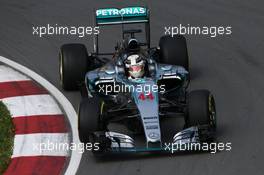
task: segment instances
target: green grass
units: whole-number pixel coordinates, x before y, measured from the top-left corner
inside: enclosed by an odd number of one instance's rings
[[[4,104],[0,101],[0,174],[3,174],[4,170],[5,171],[9,164],[13,149],[14,135],[14,127],[13,125],[11,116],[8,110]]]

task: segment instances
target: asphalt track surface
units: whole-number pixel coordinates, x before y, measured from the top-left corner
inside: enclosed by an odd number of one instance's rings
[[[181,23],[202,26],[232,26],[232,35],[213,38],[202,36],[187,36],[191,67],[192,80],[190,88],[194,89],[209,88],[215,96],[216,100],[218,120],[218,140],[222,142],[232,142],[232,150],[228,152],[220,152],[216,154],[189,154],[170,156],[145,156],[112,158],[102,161],[94,159],[90,152],[84,152],[78,174],[111,174],[142,174],[146,175],[155,174],[197,174],[201,175],[212,174],[236,174],[245,175],[249,174],[260,175],[264,173],[263,161],[264,153],[263,149],[264,143],[262,134],[264,123],[264,97],[263,93],[264,85],[263,77],[264,73],[264,61],[263,56],[264,44],[264,2],[257,0],[246,1],[230,0],[225,2],[218,0],[213,2],[208,0],[197,1],[193,0],[178,1],[172,0],[164,0],[162,1],[149,1],[148,4],[151,10],[152,42],[153,46],[157,45],[159,37],[164,33],[164,26],[175,26]],[[78,42],[85,43],[88,48],[92,48],[91,37],[82,38],[67,36],[52,36],[41,38],[32,35],[32,26],[51,24],[70,25],[92,25],[92,8],[115,6],[120,7],[138,4],[134,1],[116,1],[112,2],[91,0],[61,1],[46,0],[37,2],[32,0],[18,1],[0,0],[0,55],[10,58],[32,69],[43,76],[60,89],[59,85],[58,62],[58,51],[61,43]],[[63,92],[76,109],[80,100],[80,95],[76,92]],[[109,39],[118,37],[118,31],[111,30],[108,35]],[[114,47],[113,43],[105,41],[105,46]]]

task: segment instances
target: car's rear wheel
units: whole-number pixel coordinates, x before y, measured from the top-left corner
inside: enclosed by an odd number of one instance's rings
[[[215,131],[216,127],[216,111],[214,98],[212,94],[207,90],[196,90],[189,93],[187,98],[188,102],[188,110],[187,121],[187,126],[199,126],[206,125],[210,127],[208,128]]]
[[[94,132],[103,130],[102,121],[101,123],[100,117],[102,101],[98,98],[94,98],[84,98],[81,102],[79,106],[78,117],[78,127],[79,137],[81,142],[85,143],[89,142],[91,136],[92,136]]]
[[[84,81],[86,72],[87,72],[89,65],[90,63],[91,65],[91,60],[89,60],[88,54],[85,45],[81,44],[66,44],[61,46],[59,54],[59,58],[60,76],[60,83],[64,90],[77,90],[78,88],[78,84],[79,84]]]
[[[160,56],[159,60],[161,63],[168,64],[176,65],[184,67],[188,72],[189,70],[189,61],[188,54],[187,45],[185,37],[181,35],[177,35],[173,36],[173,37],[169,35],[166,35],[161,37],[159,42],[160,52]]]

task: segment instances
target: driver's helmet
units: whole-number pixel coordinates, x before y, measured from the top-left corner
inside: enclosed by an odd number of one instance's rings
[[[133,78],[142,78],[145,72],[144,67],[145,69],[145,62],[143,58],[138,54],[133,54],[129,56],[128,56],[126,60],[125,61],[125,65],[128,70],[129,76]]]

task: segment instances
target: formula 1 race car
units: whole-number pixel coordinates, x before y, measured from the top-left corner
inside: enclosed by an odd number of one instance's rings
[[[150,37],[149,10],[144,7],[128,7],[120,9],[98,9],[95,16],[96,26],[121,24],[123,37],[121,41],[116,45],[114,53],[99,53],[98,40],[98,35],[94,36],[94,52],[88,54],[86,48],[83,44],[66,44],[61,47],[60,52],[60,80],[62,87],[66,90],[80,90],[83,97],[79,107],[78,116],[78,128],[80,141],[86,143],[98,143],[100,149],[94,149],[93,153],[97,155],[103,155],[107,153],[139,152],[162,151],[167,151],[165,148],[165,143],[182,144],[211,142],[215,139],[216,123],[216,114],[214,98],[212,94],[207,90],[197,90],[189,92],[187,90],[190,80],[188,54],[185,36],[178,35],[173,37],[165,35],[160,38],[159,47],[153,48],[150,47]],[[143,32],[143,29],[125,29],[124,24],[143,24],[145,36],[144,41],[140,42],[136,35]],[[110,55],[112,58],[105,58]]]

